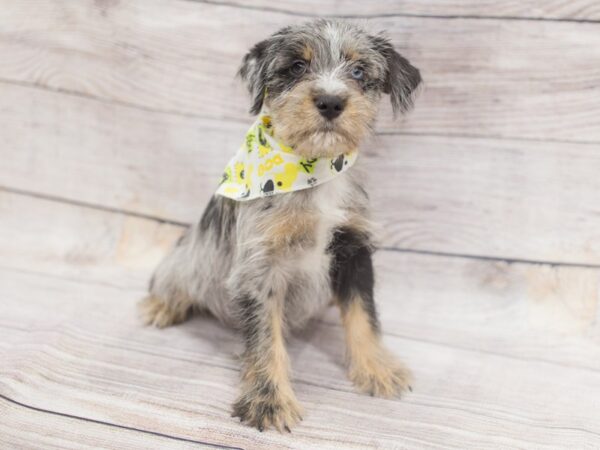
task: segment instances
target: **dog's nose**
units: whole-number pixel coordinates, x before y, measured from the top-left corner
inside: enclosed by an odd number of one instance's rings
[[[344,99],[338,96],[332,95],[318,95],[314,100],[316,108],[317,108],[322,116],[330,120],[334,119],[340,115],[344,109],[345,103]]]

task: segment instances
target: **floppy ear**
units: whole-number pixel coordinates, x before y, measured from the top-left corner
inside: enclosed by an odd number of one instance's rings
[[[383,37],[378,36],[373,38],[376,48],[384,57],[387,65],[385,79],[383,88],[383,92],[390,95],[390,100],[393,108],[394,114],[407,112],[413,105],[413,94],[422,81],[420,71],[415,67],[405,58],[395,51],[390,41]]]
[[[262,107],[265,93],[266,71],[266,55],[268,47],[268,41],[264,40],[256,44],[244,57],[240,68],[238,74],[245,83],[252,97],[252,103],[250,109],[251,114],[258,114]]]

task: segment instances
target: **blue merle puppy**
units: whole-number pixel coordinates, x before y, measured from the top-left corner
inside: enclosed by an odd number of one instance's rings
[[[377,396],[394,396],[410,388],[410,372],[382,345],[373,294],[374,276],[372,262],[373,245],[368,201],[358,165],[328,182],[312,188],[241,202],[217,195],[212,197],[199,223],[187,231],[158,267],[150,283],[149,295],[140,305],[145,322],[162,328],[182,321],[195,309],[206,311],[241,331],[245,344],[243,359],[241,394],[233,406],[233,415],[260,430],[270,427],[287,431],[301,419],[301,410],[290,382],[290,367],[285,341],[286,331],[301,327],[333,301],[339,307],[345,332],[349,377],[359,390]],[[267,110],[275,128],[276,138],[290,146],[297,154],[307,158],[334,157],[357,147],[373,128],[381,94],[389,94],[394,111],[405,112],[412,106],[413,95],[421,80],[419,71],[397,52],[385,36],[370,34],[356,25],[340,21],[318,20],[308,23],[284,28],[252,47],[243,60],[239,75],[246,82],[252,98],[251,112],[255,114]]]

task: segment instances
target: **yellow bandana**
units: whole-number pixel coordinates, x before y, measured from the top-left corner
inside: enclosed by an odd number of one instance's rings
[[[331,180],[351,167],[356,160],[357,154],[356,149],[333,158],[305,158],[294,153],[293,149],[277,141],[273,136],[273,128],[270,117],[262,114],[247,133],[245,141],[226,167],[216,193],[235,200],[243,201],[310,188]]]

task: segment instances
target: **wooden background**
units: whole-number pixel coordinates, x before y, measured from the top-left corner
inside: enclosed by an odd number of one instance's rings
[[[596,0],[333,1],[73,0],[0,0],[0,448],[231,448],[600,448],[600,3]],[[388,32],[401,52],[421,69],[426,85],[413,114],[395,123],[385,103],[376,135],[362,153],[374,175],[369,188],[381,230],[381,251],[377,254],[378,294],[386,343],[416,372],[415,392],[400,400],[373,399],[355,393],[344,375],[342,332],[334,310],[289,342],[296,390],[307,411],[304,422],[290,435],[257,432],[228,418],[237,391],[239,338],[212,320],[200,318],[162,332],[141,327],[134,311],[152,268],[189,222],[198,218],[223,167],[250,123],[246,93],[233,76],[247,47],[282,26],[318,16],[348,18]]]

